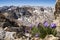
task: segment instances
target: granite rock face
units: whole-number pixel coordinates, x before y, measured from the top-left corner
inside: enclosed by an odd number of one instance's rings
[[[55,7],[55,14],[54,12],[55,18],[60,17],[60,0],[55,0],[57,1]]]
[[[56,19],[52,22],[56,23],[57,27],[56,26],[57,34],[56,36],[60,38],[60,0],[56,0],[55,10],[54,14],[55,18]]]

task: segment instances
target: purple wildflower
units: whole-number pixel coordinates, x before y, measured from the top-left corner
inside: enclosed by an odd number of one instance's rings
[[[48,27],[49,25],[47,21],[46,21],[43,23],[45,27]]]
[[[32,26],[28,27],[31,28],[32,28]]]
[[[28,30],[25,30],[25,33],[28,33]]]
[[[29,28],[33,28],[33,24],[30,24]]]
[[[55,23],[51,23],[50,27],[52,28],[56,28],[56,24]]]
[[[40,36],[39,35],[38,32],[35,36],[36,37]]]

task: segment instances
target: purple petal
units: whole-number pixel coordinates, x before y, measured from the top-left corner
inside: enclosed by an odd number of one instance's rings
[[[36,34],[35,37],[38,37],[39,35],[40,34]]]
[[[47,21],[46,21],[43,23],[45,27],[48,27],[49,25]]]
[[[51,23],[50,27],[52,28],[56,28],[56,24],[55,23]]]

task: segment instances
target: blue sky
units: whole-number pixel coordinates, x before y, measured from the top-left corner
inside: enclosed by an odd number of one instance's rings
[[[57,0],[0,0],[0,6],[6,6],[15,5],[20,6],[25,5],[38,6],[54,6],[56,1]]]

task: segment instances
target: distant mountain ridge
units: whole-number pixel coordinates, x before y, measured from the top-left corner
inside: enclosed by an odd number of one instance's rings
[[[27,26],[31,26],[32,24],[32,26],[37,25],[40,23],[44,23],[42,22],[46,21],[50,24],[55,18],[54,17],[54,8],[48,7],[44,7],[34,6],[36,7],[30,6],[24,6],[20,7],[16,6],[3,6],[5,7],[1,7],[0,10],[0,14],[4,15],[6,19],[10,20],[12,22],[13,21],[19,25],[19,26],[23,25]]]

